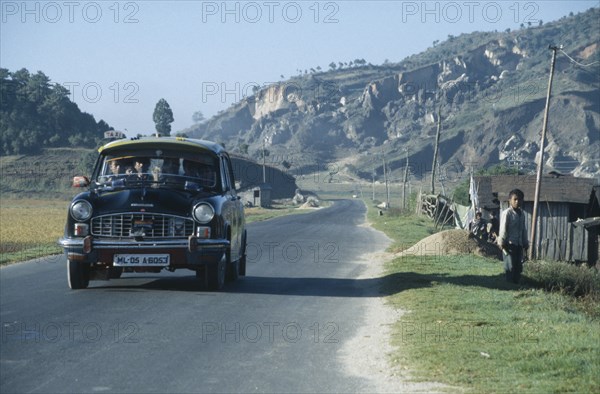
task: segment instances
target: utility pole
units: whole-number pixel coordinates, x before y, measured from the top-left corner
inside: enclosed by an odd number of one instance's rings
[[[437,170],[439,174],[438,179],[441,185],[442,191],[442,195],[446,196],[444,184],[445,179],[446,180],[445,176],[442,171],[439,162],[437,164]]]
[[[431,193],[435,195],[435,177],[437,161],[439,141],[440,137],[441,127],[441,103],[438,108],[438,117],[436,137],[435,141],[433,161],[432,165],[431,188]]]
[[[384,148],[382,144],[382,151],[383,167],[384,179],[386,191],[386,208],[389,208],[389,193],[388,182],[385,157]]]
[[[531,261],[537,254],[536,245],[537,247],[536,238],[536,231],[539,199],[544,162],[544,153],[548,119],[551,93],[556,56],[557,51],[563,47],[551,46],[548,48],[553,51],[552,56],[550,73],[546,100],[540,148],[540,159],[537,170],[535,195],[534,198],[534,203],[532,215],[531,234],[531,241],[528,256]]]
[[[262,148],[263,163],[262,167],[263,171],[263,183],[266,184],[266,165],[265,146],[265,139],[263,139]]]
[[[375,174],[376,176],[375,167],[372,172],[372,201],[376,200],[375,199]]]
[[[403,202],[402,206],[403,210],[406,209],[406,186],[408,178],[409,168],[409,150],[407,146],[406,151],[406,164],[403,182]]]

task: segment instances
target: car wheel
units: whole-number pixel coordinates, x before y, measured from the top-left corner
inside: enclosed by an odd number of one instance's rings
[[[123,267],[111,267],[109,270],[109,279],[119,279],[121,276],[123,272]]]
[[[239,263],[239,275],[241,276],[245,276],[246,274],[246,255],[244,252],[244,255],[240,258]]]
[[[237,260],[227,265],[227,280],[232,282],[237,280],[239,277],[240,260]]]
[[[207,286],[209,290],[214,291],[220,290],[224,287],[226,272],[226,257],[224,254],[219,262],[207,265],[206,270],[206,276]]]
[[[238,262],[239,266],[238,273],[239,271],[239,276],[245,276],[246,274],[246,234],[244,231],[243,239],[242,243],[241,256]]]
[[[237,280],[239,277],[239,260],[233,261],[232,263],[231,258],[231,250],[228,250],[226,254],[227,268],[227,280],[232,282]]]
[[[67,260],[68,285],[72,289],[84,289],[88,287],[90,278],[89,266],[86,264],[69,260]]]

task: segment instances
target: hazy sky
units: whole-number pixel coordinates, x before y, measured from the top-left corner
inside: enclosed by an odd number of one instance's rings
[[[14,71],[24,67],[31,72],[42,71],[54,81],[65,85],[80,108],[120,130],[127,129],[129,135],[153,133],[152,113],[157,100],[165,97],[174,112],[173,132],[192,125],[192,113],[200,109],[207,118],[251,93],[253,85],[263,86],[297,74],[299,70],[319,67],[326,71],[330,62],[347,62],[358,58],[374,64],[399,61],[408,56],[425,50],[436,40],[444,41],[448,36],[475,31],[518,29],[521,24],[547,22],[600,5],[600,1],[340,1],[119,1],[2,1],[0,5],[0,66]]]

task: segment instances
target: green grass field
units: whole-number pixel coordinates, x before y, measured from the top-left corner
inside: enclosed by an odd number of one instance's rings
[[[417,380],[438,381],[468,392],[527,392],[531,393],[564,392],[600,392],[600,312],[589,304],[598,305],[598,278],[597,271],[592,279],[595,294],[577,298],[558,288],[548,291],[536,284],[538,263],[526,263],[523,285],[508,284],[504,281],[501,261],[473,256],[436,256],[426,257],[412,256],[399,258],[388,263],[383,291],[392,306],[410,311],[394,324],[392,341],[397,349],[391,360],[397,368],[409,368]],[[434,231],[431,224],[413,216],[379,216],[370,208],[368,218],[375,227],[387,233],[396,243],[390,248],[397,251]],[[592,270],[586,270],[587,275],[594,275]]]

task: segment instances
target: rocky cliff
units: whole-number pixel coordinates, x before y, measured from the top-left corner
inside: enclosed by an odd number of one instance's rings
[[[264,142],[274,164],[308,168],[342,160],[354,175],[370,179],[372,172],[382,174],[381,151],[385,152],[394,176],[400,179],[407,150],[411,164],[421,169],[412,172],[417,177],[430,171],[435,131],[441,113],[442,133],[440,147],[440,164],[454,168],[485,167],[504,162],[530,171],[534,170],[544,109],[551,53],[547,44],[563,44],[565,50],[558,53],[550,111],[546,157],[548,168],[581,176],[600,176],[600,88],[599,9],[592,10],[539,27],[502,32],[474,33],[456,37],[398,63],[378,66],[369,65],[299,76],[264,88],[201,125],[184,131],[190,135],[224,142],[229,149],[237,149],[255,158],[261,156]]]

